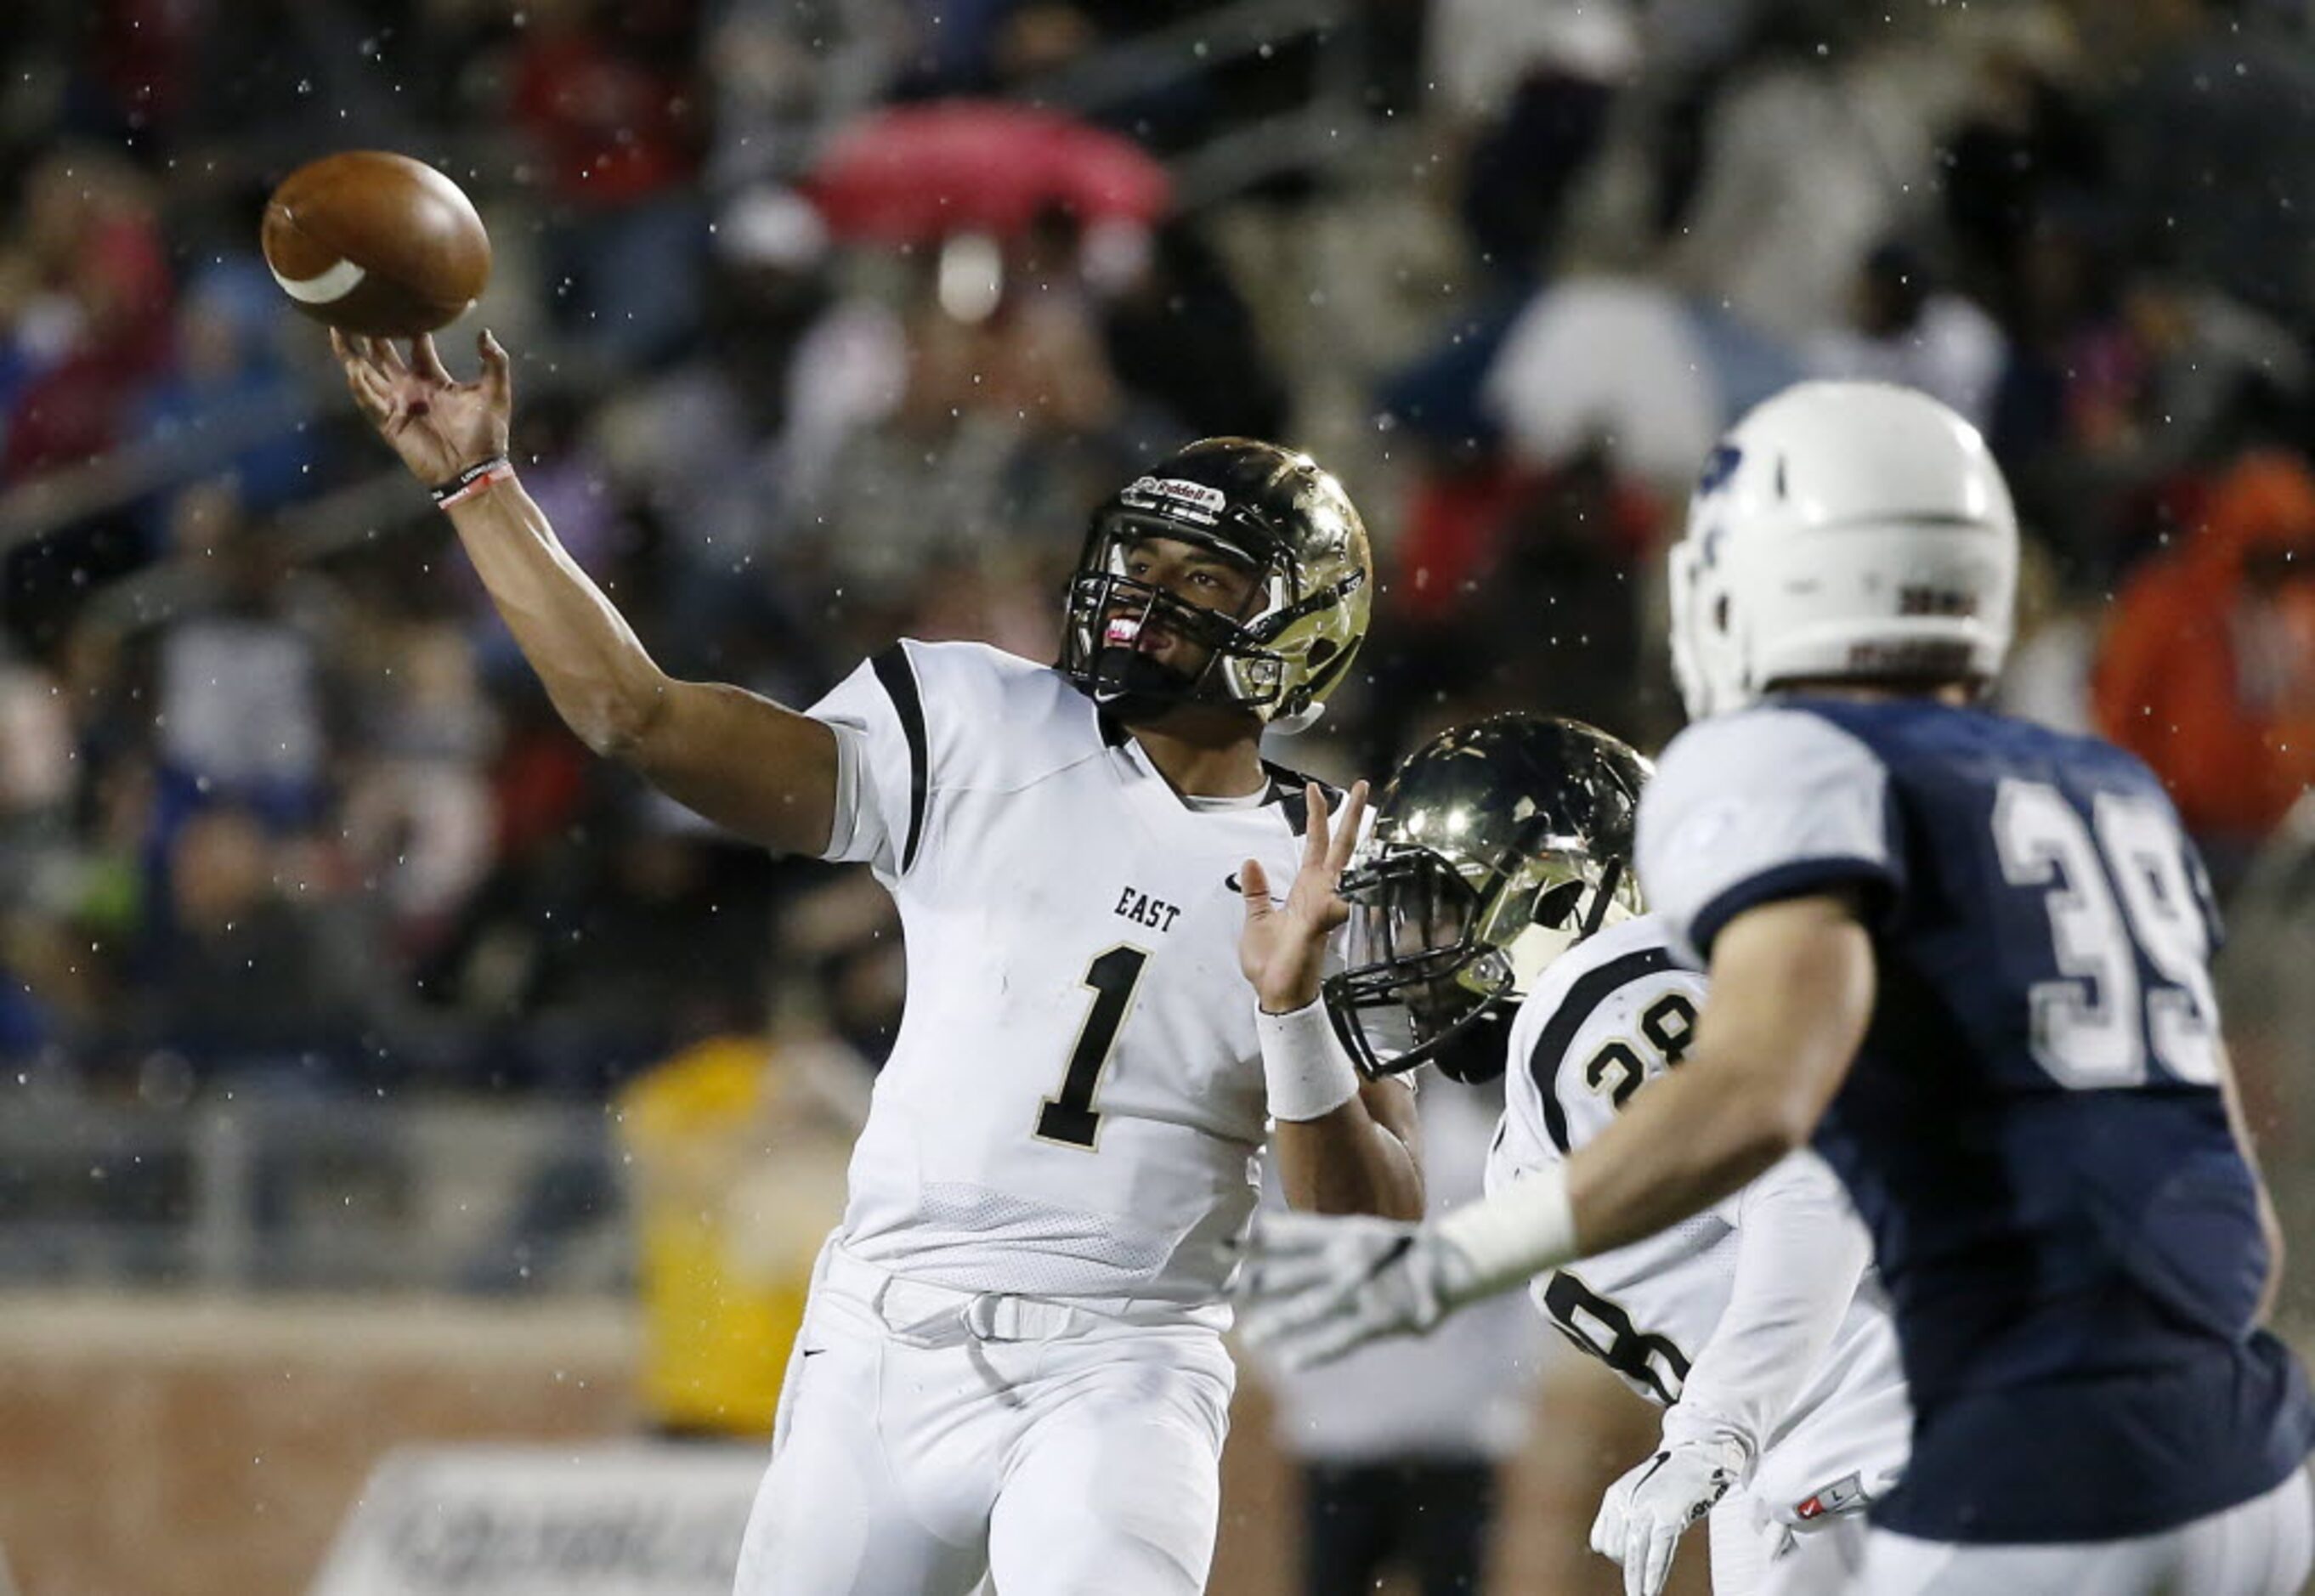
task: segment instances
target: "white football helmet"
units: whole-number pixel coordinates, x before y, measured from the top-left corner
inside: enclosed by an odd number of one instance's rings
[[[1675,676],[1691,719],[1741,708],[1777,683],[1805,678],[1861,680],[1990,679],[1999,671],[2010,640],[2018,556],[2016,516],[2005,481],[1976,429],[1944,404],[1915,390],[1882,383],[1809,381],[1790,386],[1751,410],[1713,450],[1691,499],[1685,536],[1670,552],[1671,634]]]

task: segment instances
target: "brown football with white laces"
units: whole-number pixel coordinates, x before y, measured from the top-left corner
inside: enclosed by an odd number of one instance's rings
[[[487,285],[492,258],[488,236],[476,208],[453,180],[424,163],[392,152],[350,151],[323,157],[294,171],[272,191],[260,229],[262,253],[276,280],[301,311],[345,332],[410,338],[447,325],[470,307]]]

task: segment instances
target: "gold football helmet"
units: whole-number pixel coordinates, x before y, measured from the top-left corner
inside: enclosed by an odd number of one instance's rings
[[[1217,437],[1189,445],[1130,483],[1095,512],[1069,593],[1060,669],[1105,708],[1130,723],[1187,701],[1241,705],[1263,722],[1291,729],[1314,720],[1324,698],[1344,677],[1369,625],[1373,567],[1362,519],[1337,480],[1306,455],[1264,441]],[[1256,591],[1240,616],[1202,607],[1126,574],[1134,545],[1150,537],[1182,540],[1218,553],[1257,573]],[[1133,640],[1151,616],[1210,651],[1206,664],[1193,676],[1168,669],[1135,649]]]
[[[1555,957],[1603,927],[1644,909],[1631,861],[1638,795],[1653,767],[1636,750],[1597,729],[1574,720],[1512,714],[1441,733],[1403,762],[1378,797],[1374,825],[1339,889],[1351,906],[1349,967],[1326,980],[1325,996],[1337,1031],[1366,1073],[1394,1074],[1430,1060],[1457,1080],[1481,1081],[1501,1072],[1511,1011]]]

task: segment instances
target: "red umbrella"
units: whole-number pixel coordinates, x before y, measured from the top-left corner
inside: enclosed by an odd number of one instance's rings
[[[962,230],[1016,235],[1047,206],[1064,206],[1087,222],[1109,218],[1149,223],[1170,203],[1171,182],[1163,166],[1131,141],[1066,115],[999,102],[954,100],[897,106],[873,114],[838,134],[803,182],[837,237],[894,244],[924,243]]]

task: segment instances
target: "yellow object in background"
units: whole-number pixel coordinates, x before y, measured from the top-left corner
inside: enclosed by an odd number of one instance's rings
[[[729,1035],[700,1042],[631,1082],[618,1095],[618,1124],[635,1224],[645,1349],[640,1391],[651,1423],[665,1432],[735,1437],[769,1436],[783,1373],[802,1318],[813,1259],[843,1210],[845,1170],[867,1074],[848,1051],[812,1041],[776,1045],[757,1035]]]

